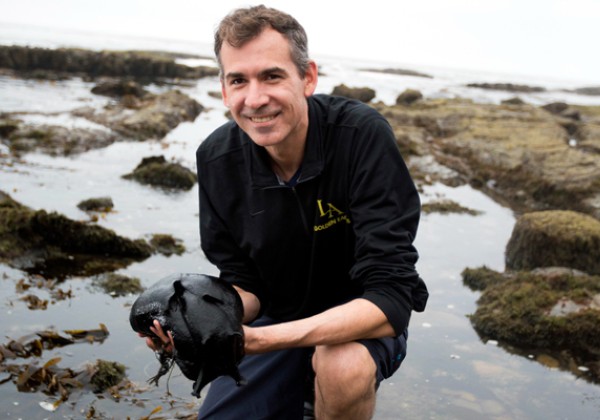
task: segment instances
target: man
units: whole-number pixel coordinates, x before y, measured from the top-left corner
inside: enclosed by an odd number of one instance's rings
[[[209,260],[219,268],[221,277],[236,286],[244,305],[245,358],[239,367],[248,384],[237,388],[232,378],[222,377],[213,382],[201,408],[199,418],[224,419],[302,419],[305,399],[313,400],[317,419],[369,419],[374,413],[376,389],[381,381],[395,373],[406,353],[407,328],[411,310],[424,310],[428,291],[414,268],[418,255],[412,244],[416,233],[420,210],[419,197],[396,145],[392,130],[383,117],[366,105],[341,98],[313,94],[318,80],[317,65],[308,58],[306,33],[297,21],[285,13],[262,6],[236,10],[223,19],[215,35],[215,52],[220,66],[223,100],[234,120],[220,127],[199,146],[197,157],[200,201],[200,226],[202,247]],[[170,338],[157,326],[157,334],[167,343]]]

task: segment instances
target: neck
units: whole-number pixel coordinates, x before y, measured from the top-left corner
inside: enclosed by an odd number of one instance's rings
[[[271,165],[274,171],[281,180],[285,181],[289,181],[299,169],[304,157],[304,149],[306,142],[305,138],[301,143],[292,145],[284,148],[278,147],[266,147],[267,151],[271,160]]]

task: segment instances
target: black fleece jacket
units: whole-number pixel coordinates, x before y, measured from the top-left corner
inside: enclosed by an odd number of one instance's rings
[[[357,297],[369,300],[382,310],[397,333],[402,333],[408,325],[411,310],[424,311],[428,295],[426,287],[414,268],[419,255],[413,245],[420,214],[420,203],[417,191],[397,147],[392,129],[384,118],[369,106],[343,98],[323,95],[309,97],[309,126],[304,158],[298,183],[293,187],[280,184],[271,168],[265,149],[256,145],[232,120],[216,130],[198,148],[197,157],[200,203],[200,228],[202,248],[209,260],[218,267],[222,278],[257,296],[261,303],[261,311],[277,320],[286,321],[307,317]]]

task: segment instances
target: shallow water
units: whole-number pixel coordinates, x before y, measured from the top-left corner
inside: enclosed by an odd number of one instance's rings
[[[463,286],[460,273],[464,268],[484,265],[497,270],[504,270],[503,253],[515,220],[511,211],[469,187],[451,188],[439,185],[424,188],[423,201],[444,197],[483,212],[480,216],[424,214],[416,242],[421,256],[417,267],[432,293],[426,312],[412,316],[408,357],[397,374],[381,385],[376,419],[600,419],[600,388],[569,372],[549,368],[530,357],[514,355],[493,342],[482,343],[466,317],[475,310],[478,294]],[[194,170],[194,151],[203,138],[225,121],[223,104],[207,94],[219,88],[217,79],[204,79],[195,86],[181,89],[208,108],[192,123],[182,124],[161,141],[123,142],[72,157],[54,157],[33,153],[18,159],[0,156],[0,188],[22,203],[36,209],[54,210],[79,221],[90,217],[75,206],[86,198],[110,195],[115,203],[114,211],[102,216],[97,223],[130,238],[146,238],[155,233],[168,233],[183,241],[188,251],[180,256],[154,256],[118,272],[141,279],[145,287],[173,272],[217,273],[200,251],[198,229],[197,188],[184,192],[166,192],[120,178],[131,170],[146,156],[163,154]],[[115,360],[128,366],[127,377],[140,385],[158,369],[158,362],[140,339],[129,329],[128,313],[135,296],[114,298],[93,287],[92,278],[69,278],[59,286],[73,293],[72,299],[51,303],[46,310],[29,310],[15,289],[15,283],[27,274],[0,264],[0,309],[3,317],[0,332],[3,342],[45,329],[91,329],[104,322],[111,334],[102,344],[78,344],[43,352],[39,365],[56,356],[62,357],[59,366],[77,368],[96,359]],[[169,382],[170,397],[166,392],[166,376],[158,388],[148,387],[147,392],[123,396],[120,401],[90,393],[75,393],[52,414],[38,404],[56,400],[39,392],[21,393],[11,382],[0,384],[0,418],[82,418],[93,406],[99,417],[118,418],[148,416],[158,405],[171,415],[195,412],[199,402],[190,396],[191,384],[175,370]],[[81,106],[102,107],[109,99],[90,94],[91,84],[76,80],[61,82],[24,81],[0,77],[0,111],[35,112],[23,117],[32,122],[82,126],[90,123],[69,116],[69,111]],[[324,65],[319,91],[328,93],[338,83],[376,88],[379,99],[389,102],[406,87],[422,87],[430,96],[457,95],[466,90],[450,78],[438,80],[396,77],[360,72],[344,63],[330,62]],[[494,103],[507,94],[468,91],[476,98]],[[30,292],[47,299],[48,291],[35,289]],[[555,98],[547,94],[536,101],[543,102]]]

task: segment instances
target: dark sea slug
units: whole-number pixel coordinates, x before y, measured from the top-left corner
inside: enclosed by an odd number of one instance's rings
[[[174,274],[160,280],[141,294],[133,304],[130,314],[130,323],[134,331],[157,338],[150,330],[155,318],[159,321],[164,331],[171,331],[175,346],[173,354],[160,353],[161,367],[158,374],[150,380],[157,383],[159,378],[166,373],[173,360],[188,379],[195,381],[192,395],[199,397],[201,389],[218,376],[227,375],[233,378],[239,386],[243,382],[237,367],[244,355],[244,338],[242,326],[243,307],[239,295],[231,285],[215,277],[199,274]]]

